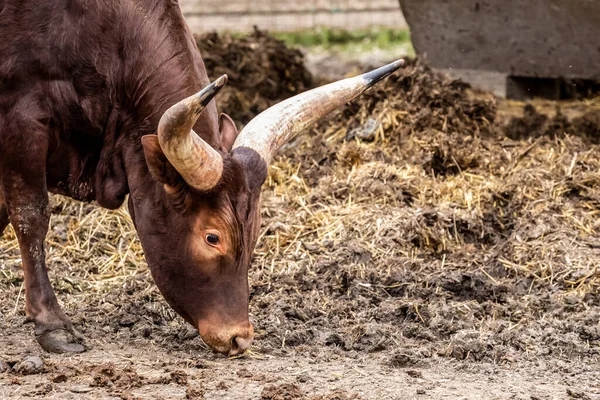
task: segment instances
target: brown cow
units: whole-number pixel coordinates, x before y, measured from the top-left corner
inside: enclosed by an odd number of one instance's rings
[[[267,167],[276,150],[307,126],[364,91],[368,87],[400,67],[401,61],[362,76],[328,85],[280,103],[251,121],[239,135],[229,116],[219,115],[212,99],[226,82],[225,76],[210,84],[201,57],[176,1],[160,0],[13,0],[0,0],[0,209],[0,234],[10,221],[15,230],[21,250],[25,282],[27,319],[35,324],[36,339],[47,352],[77,352],[85,350],[79,336],[59,306],[46,272],[44,245],[49,220],[48,191],[113,209],[118,208],[129,194],[129,209],[155,282],[171,307],[198,330],[205,342],[220,353],[238,354],[248,349],[254,333],[248,317],[249,295],[247,273],[260,224],[259,206],[261,186],[267,175]]]

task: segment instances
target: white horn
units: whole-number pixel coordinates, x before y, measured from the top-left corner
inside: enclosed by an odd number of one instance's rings
[[[227,76],[223,75],[198,93],[187,98],[170,107],[161,117],[158,128],[158,135],[159,143],[166,157],[187,183],[192,187],[199,190],[209,190],[216,186],[222,176],[223,162],[221,155],[194,132],[192,128],[200,115],[207,105],[227,82]]]
[[[404,64],[404,60],[399,60],[383,67],[356,77],[342,80],[302,93],[275,105],[264,111],[247,124],[234,143],[233,149],[243,147],[250,148],[256,151],[268,165],[279,148],[303,131],[310,125],[353,99],[378,82],[394,72]]]

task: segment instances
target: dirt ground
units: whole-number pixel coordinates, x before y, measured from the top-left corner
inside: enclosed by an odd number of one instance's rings
[[[250,273],[251,318],[257,333],[252,347],[244,356],[229,359],[209,351],[195,331],[171,311],[154,287],[126,209],[113,212],[55,196],[47,250],[51,279],[60,301],[89,346],[87,353],[71,356],[44,354],[34,340],[32,326],[25,325],[20,258],[14,234],[9,228],[0,239],[0,361],[0,398],[111,399],[253,399],[270,400],[321,399],[600,399],[600,126],[600,102],[594,99],[568,102],[533,101],[530,105],[496,99],[487,93],[474,93],[465,84],[438,76],[419,61],[409,61],[405,69],[291,143],[273,163],[263,193],[263,227]],[[40,356],[44,364],[35,372],[18,366],[29,356]],[[247,119],[249,111],[232,101],[227,95],[231,116]],[[255,113],[277,99],[253,101]],[[303,85],[309,82],[304,72],[298,72]]]

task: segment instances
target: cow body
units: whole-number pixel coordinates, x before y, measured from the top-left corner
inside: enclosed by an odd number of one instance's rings
[[[186,27],[177,4],[159,0],[141,1],[116,1],[52,0],[41,2],[33,1],[0,3],[0,91],[0,141],[4,152],[28,150],[24,145],[30,140],[44,143],[47,151],[37,157],[47,157],[47,186],[49,191],[86,201],[97,200],[102,207],[118,208],[131,188],[127,176],[138,165],[145,165],[139,139],[145,134],[155,133],[159,118],[169,105],[196,92],[209,83],[200,55]],[[217,146],[217,113],[213,102],[208,108],[196,131],[212,144]],[[35,135],[25,126],[12,130],[10,124],[36,124],[41,132]]]
[[[178,250],[182,238],[169,235],[169,221],[174,219],[171,200],[162,183],[149,174],[140,138],[156,132],[158,122],[165,110],[178,100],[197,92],[209,83],[199,52],[183,18],[177,3],[164,0],[115,1],[105,0],[0,1],[0,157],[0,234],[10,221],[15,228],[22,252],[26,286],[26,311],[28,319],[35,323],[37,339],[49,351],[80,351],[75,332],[57,302],[47,277],[43,249],[49,220],[48,191],[85,201],[95,200],[103,207],[114,209],[122,204],[127,194],[131,193],[129,207],[154,277],[163,293],[182,286],[167,268],[169,256],[155,249],[168,247]],[[219,125],[216,107],[212,101],[194,126],[194,131],[215,148],[221,149]],[[240,337],[251,336],[245,301],[234,324],[242,325]],[[176,292],[166,298],[176,310],[197,327],[198,321],[182,308]],[[245,277],[240,284],[241,297],[247,297],[247,282]],[[209,197],[207,201],[218,201],[218,196]]]
[[[85,201],[95,200],[103,207],[117,209],[129,193],[129,209],[155,283],[171,307],[198,330],[204,341],[215,350],[233,355],[246,351],[254,334],[248,315],[248,269],[260,226],[260,192],[267,175],[267,165],[279,148],[313,122],[346,103],[402,65],[402,60],[361,76],[318,88],[277,104],[251,121],[239,135],[231,118],[218,112],[212,100],[228,79],[225,75],[210,84],[198,50],[175,0],[0,0],[0,233],[11,223],[18,239],[23,263],[27,318],[35,324],[36,338],[45,350],[56,352],[83,352],[78,335],[59,306],[46,272],[44,243],[49,221],[48,191]]]

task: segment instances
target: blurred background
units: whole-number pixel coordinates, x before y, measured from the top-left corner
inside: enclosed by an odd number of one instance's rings
[[[595,2],[580,0],[565,2],[553,0],[509,1],[487,0],[430,1],[410,0],[316,0],[297,2],[278,0],[246,0],[218,1],[183,0],[180,5],[193,32],[250,32],[256,27],[269,32],[289,45],[303,48],[308,68],[323,73],[331,79],[339,78],[340,62],[351,60],[363,65],[368,61],[373,65],[416,54],[425,58],[428,64],[454,78],[462,79],[477,88],[499,96],[522,100],[538,97],[557,99],[589,97],[598,93],[600,50],[595,44],[600,31],[597,17],[600,13],[600,6]]]
[[[246,0],[218,1],[182,0],[180,4],[187,22],[193,32],[199,36],[219,32],[221,42],[223,35],[237,39],[253,33],[255,29],[267,32],[269,36],[281,40],[288,47],[301,50],[305,66],[312,74],[327,80],[334,80],[363,71],[368,68],[408,56],[414,56],[408,26],[403,16],[398,0],[314,0],[294,3],[281,0],[266,0],[254,1]],[[204,50],[212,53],[212,48]]]
[[[398,29],[407,28],[397,0],[313,0],[294,2],[282,0],[232,0],[227,2],[215,0],[202,1],[198,0],[182,0],[180,4],[189,25],[193,31],[229,30],[243,32],[252,30],[255,25],[261,28],[276,31],[291,31],[305,29],[313,29],[318,27],[345,28],[352,26],[353,29],[376,27],[392,27]]]

